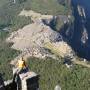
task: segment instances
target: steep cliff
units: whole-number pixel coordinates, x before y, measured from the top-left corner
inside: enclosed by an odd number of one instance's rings
[[[64,36],[66,40],[75,51],[77,55],[83,58],[85,58],[89,60],[90,58],[90,54],[89,56],[90,50],[90,31],[89,29],[90,23],[89,19],[90,20],[88,13],[89,15],[89,11],[87,2],[90,2],[87,0],[88,1],[76,0],[72,0],[72,11],[73,11],[72,13],[74,18],[74,22],[70,24],[72,25],[70,27],[66,26],[65,27],[69,28],[65,30],[64,30],[61,32],[63,36],[63,38]]]

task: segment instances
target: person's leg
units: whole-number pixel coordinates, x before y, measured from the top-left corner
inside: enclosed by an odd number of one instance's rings
[[[23,68],[19,68],[17,73],[20,74],[23,72]]]
[[[13,77],[13,81],[14,83],[17,76],[17,73],[14,73]]]
[[[19,68],[13,68],[13,82],[15,82],[15,79],[17,75],[18,69]]]
[[[17,90],[20,90],[20,86],[21,86],[19,74],[17,74]]]
[[[28,67],[25,67],[24,69],[24,73],[28,72],[29,71]]]

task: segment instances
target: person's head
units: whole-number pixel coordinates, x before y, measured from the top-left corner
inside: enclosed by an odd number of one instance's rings
[[[22,56],[20,59],[22,62],[24,60]]]

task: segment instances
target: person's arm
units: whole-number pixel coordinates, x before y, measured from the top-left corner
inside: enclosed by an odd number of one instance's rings
[[[25,61],[23,59],[24,63],[25,68],[27,66]]]
[[[19,62],[17,60],[16,67],[20,66],[19,65]]]

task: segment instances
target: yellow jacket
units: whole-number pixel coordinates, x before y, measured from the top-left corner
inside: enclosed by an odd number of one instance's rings
[[[25,61],[23,60],[18,60],[18,68],[22,68],[26,67]]]

